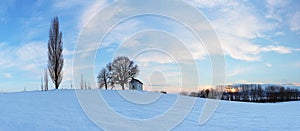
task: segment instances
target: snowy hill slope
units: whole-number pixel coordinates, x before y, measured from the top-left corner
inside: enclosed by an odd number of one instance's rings
[[[52,90],[54,91],[43,92],[37,91],[31,92],[9,93],[4,93],[0,94],[0,130],[53,130],[103,130],[95,124],[88,117],[82,109],[77,99],[76,92],[73,90]],[[186,100],[195,99],[197,100],[189,115],[178,125],[173,130],[296,130],[300,129],[300,102],[272,103],[245,103],[225,101],[221,101],[215,112],[209,121],[203,125],[199,125],[199,117],[206,100],[197,98],[186,97]],[[166,94],[168,95],[162,95],[158,93],[150,93],[141,94],[145,97],[153,95],[157,95],[160,97],[147,104],[138,104],[130,102],[119,95],[118,91],[100,91],[110,108],[124,117],[135,119],[151,119],[163,114],[169,110],[177,99],[179,95]],[[130,91],[120,91],[126,94],[133,95],[138,92]],[[111,123],[115,130],[122,123]],[[129,131],[135,127],[127,127]],[[167,122],[173,120],[165,120]],[[183,106],[182,109],[187,108]],[[101,115],[108,115],[104,113]],[[97,92],[98,90],[92,90]]]

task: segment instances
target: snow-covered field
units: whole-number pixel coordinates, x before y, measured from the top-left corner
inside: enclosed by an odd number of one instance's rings
[[[0,93],[0,130],[6,131],[17,130],[56,130],[86,130],[90,131],[95,130],[103,130],[91,121],[87,115],[85,114],[77,100],[76,92],[73,90],[53,90],[51,91],[43,92],[37,91],[13,93]],[[300,130],[300,101],[295,102],[275,103],[246,103],[225,101],[221,101],[215,112],[209,121],[203,125],[200,125],[198,121],[203,107],[207,99],[191,98],[186,96],[186,100],[197,99],[195,104],[190,113],[181,123],[174,128],[174,130]],[[100,91],[109,106],[116,112],[126,117],[134,119],[147,119],[154,118],[168,111],[176,101],[179,96],[172,94],[162,95],[157,99],[155,101],[148,104],[139,104],[133,103],[121,97],[117,91]],[[112,123],[113,129],[117,129],[118,125],[122,125],[122,123]],[[138,92],[130,91],[122,91],[124,94],[128,93],[131,95]],[[146,93],[141,96],[150,95],[157,94],[155,93]],[[171,121],[172,117],[166,119],[166,122]],[[128,126],[128,130],[137,128]],[[127,130],[123,126],[121,130]],[[106,112],[100,115],[107,115]],[[162,126],[160,125],[153,125],[153,127],[158,126]],[[187,107],[182,106],[182,110]],[[100,90],[91,90],[95,92]]]

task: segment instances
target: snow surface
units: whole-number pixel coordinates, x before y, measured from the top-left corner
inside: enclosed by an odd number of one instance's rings
[[[82,109],[77,99],[76,92],[73,90],[52,90],[45,92],[37,91],[13,93],[0,93],[0,131],[29,130],[56,130],[87,130],[91,131],[98,130],[104,130],[100,127],[99,127],[92,121],[89,118]],[[300,101],[279,103],[247,103],[239,102],[221,101],[218,107],[209,121],[203,125],[199,125],[199,118],[206,99],[181,96],[187,98],[184,100],[188,101],[196,98],[196,102],[189,115],[179,124],[173,130],[300,130]],[[124,117],[135,119],[151,119],[163,114],[173,107],[172,106],[179,96],[178,95],[170,94],[162,95],[159,93],[148,92],[142,95],[142,99],[153,95],[160,96],[149,103],[139,104],[133,103],[119,95],[118,91],[92,90],[96,92],[100,91],[110,108]],[[126,94],[133,95],[139,93],[138,91],[120,91]],[[111,123],[112,127],[111,129],[116,129],[123,123]],[[135,127],[126,126],[126,128],[123,127],[119,130],[125,130],[138,129]],[[156,129],[167,123],[161,123],[161,125],[153,125]],[[170,117],[165,120],[167,122],[177,120],[169,120],[174,118]],[[106,112],[100,115],[107,115]],[[186,107],[182,106],[183,111]]]

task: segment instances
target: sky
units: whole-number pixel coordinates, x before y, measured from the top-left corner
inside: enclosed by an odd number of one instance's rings
[[[207,49],[210,43],[205,43],[205,38],[199,40],[191,30],[181,21],[165,16],[150,14],[132,17],[113,26],[105,23],[105,21],[120,19],[125,12],[131,12],[138,7],[153,8],[191,18],[201,16],[194,16],[177,5],[178,9],[169,10],[176,2],[170,2],[170,5],[156,5],[154,1],[147,4],[133,0],[123,2],[124,6],[117,5],[108,12],[102,11],[117,2],[105,0],[91,0],[87,1],[77,0],[1,0],[0,5],[0,92],[20,91],[40,89],[41,79],[47,66],[47,45],[50,25],[53,18],[58,15],[63,38],[65,64],[63,69],[64,78],[60,87],[66,89],[71,87],[71,83],[76,86],[80,82],[74,76],[82,76],[92,87],[96,88],[96,76],[99,71],[103,67],[115,57],[121,55],[129,56],[139,66],[141,70],[137,78],[144,82],[144,89],[155,91],[166,90],[167,92],[196,91],[201,88],[211,87],[214,77],[211,57],[215,54],[209,54]],[[222,48],[225,65],[224,79],[226,84],[241,83],[264,83],[300,85],[300,8],[300,1],[296,0],[245,0],[241,1],[213,0],[184,0],[182,1],[201,14],[206,20],[216,34]],[[85,35],[85,29],[92,28],[96,32],[110,28],[110,32],[106,32],[106,36],[100,41],[98,34]],[[199,30],[205,35],[206,26],[199,24],[199,28],[193,30]],[[79,61],[79,66],[74,60],[78,57],[85,60],[92,60],[92,62],[85,62]],[[81,48],[86,48],[91,55],[80,54]],[[79,43],[83,37],[91,42],[95,37],[96,42]],[[52,82],[49,89],[53,88]]]

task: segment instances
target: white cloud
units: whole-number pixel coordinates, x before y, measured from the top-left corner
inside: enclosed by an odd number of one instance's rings
[[[256,61],[260,59],[259,53],[260,53],[258,45],[253,44],[250,40],[255,38],[264,37],[264,32],[270,29],[264,22],[260,20],[258,16],[255,13],[252,8],[248,7],[241,2],[233,1],[207,1],[203,3],[201,0],[193,0],[197,3],[194,5],[203,8],[215,8],[214,12],[210,12],[210,16],[216,16],[209,18],[213,27],[217,32],[222,45],[225,51],[225,53],[235,59],[249,61]]]
[[[272,67],[273,65],[269,63],[265,63],[265,66],[268,67]]]
[[[252,61],[256,61],[260,60],[260,53],[267,52],[274,52],[282,54],[289,54],[293,52],[294,51],[298,51],[298,49],[293,49],[288,47],[276,45],[262,46],[254,44],[251,42],[249,40],[231,36],[227,35],[220,35],[220,39],[226,54],[230,56],[235,59],[239,60]]]
[[[2,43],[0,43],[0,71],[13,69],[13,70],[18,73],[14,73],[17,75],[21,75],[28,74],[27,78],[30,79],[40,79],[40,76],[44,74],[44,69],[47,68],[47,45],[45,42],[41,42],[37,41],[38,42],[29,42],[15,47],[8,44]],[[62,84],[61,88],[62,87],[69,87],[70,83],[69,81],[73,79],[73,74],[72,55],[72,51],[68,50],[69,49],[64,48],[64,65],[63,70],[64,76]],[[4,73],[1,75],[5,78],[10,78],[15,77],[17,76],[14,76],[10,73]]]
[[[248,80],[237,80],[235,83],[232,83],[233,84],[253,83],[253,82],[249,82]],[[255,82],[254,82],[255,83]]]
[[[202,0],[187,0],[187,2],[197,7],[207,9],[213,9],[213,11],[208,11],[204,10],[204,13],[208,18],[211,22],[211,23],[218,33],[225,33],[239,37],[253,39],[253,38],[262,37],[264,36],[264,32],[269,30],[272,29],[274,25],[266,23],[263,19],[263,15],[259,13],[257,13],[257,9],[252,6],[250,6],[243,1],[234,1],[214,0],[210,1]]]
[[[270,52],[271,51],[276,52],[282,54],[288,54],[292,52],[292,49],[287,47],[281,46],[275,46],[269,45],[271,46],[268,46],[260,48],[261,51],[264,52]]]
[[[63,10],[72,8],[76,6],[82,5],[88,2],[89,1],[77,0],[54,0],[54,5],[53,5],[55,9]]]
[[[284,7],[288,5],[289,1],[285,0],[267,0],[267,4],[268,2],[269,6],[276,7]]]
[[[20,46],[16,48],[15,49],[15,53],[19,59],[21,59],[23,61],[28,61],[36,59],[41,59],[42,61],[42,58],[46,58],[47,54],[47,52],[46,43],[44,42],[31,42],[29,43],[23,44]]]
[[[16,60],[15,59],[15,58],[11,53],[14,51],[13,48],[8,46],[9,45],[5,43],[1,43],[0,46],[1,46],[0,51],[0,67],[3,68],[8,68],[13,66],[14,65],[15,65],[12,61]]]
[[[39,73],[40,69],[45,68],[47,55],[46,44],[43,42],[30,42],[25,44],[21,44],[21,45],[16,47],[12,46],[10,46],[7,44],[2,45],[1,49],[0,50],[0,57],[2,58],[0,61],[0,65],[2,69],[10,68],[19,69],[25,71],[30,71],[34,73]]]
[[[28,42],[30,43],[23,44],[20,46],[14,49],[14,54],[16,58],[17,61],[10,61],[12,62],[16,65],[14,66],[25,71],[29,71],[36,74],[40,74],[43,70],[43,68],[46,68],[47,58],[47,52],[46,43],[44,42]]]
[[[130,37],[141,29],[140,26],[142,23],[141,21],[133,19],[132,19],[120,24],[115,28],[106,36],[105,41],[104,40],[102,44],[101,42],[101,47],[106,47],[114,43],[118,43],[123,44],[124,40],[128,39]],[[129,47],[130,46],[132,47],[138,44],[138,41],[131,40],[131,42],[126,44],[125,46]]]
[[[278,31],[280,32],[276,32],[275,35],[276,36],[281,36],[285,34],[284,32]]]
[[[291,65],[295,67],[300,67],[300,62],[297,62],[293,64]]]
[[[38,68],[39,65],[37,64],[24,64],[21,68],[23,69],[21,70],[29,71],[33,71]],[[45,68],[46,68],[46,67],[45,66]]]
[[[12,74],[10,73],[3,73],[3,77],[8,79],[13,78]]]
[[[197,60],[201,60],[205,59],[208,54],[207,53],[205,49],[201,44],[202,43],[190,43],[186,45],[186,48],[189,50],[193,57],[193,59]]]
[[[260,47],[254,44],[253,44],[246,39],[244,39],[227,35],[220,35],[219,39],[220,37],[221,42],[226,54],[230,56],[235,59],[239,60],[252,61],[256,61],[260,59],[259,52],[260,54],[259,48]]]
[[[159,30],[147,30],[147,31],[139,33],[131,37],[122,43],[118,49],[115,55],[126,55],[132,57],[137,56],[135,55],[143,56],[139,61],[147,63],[149,62],[164,63],[164,64],[171,63],[188,63],[194,61],[192,60],[197,60],[204,59],[204,56],[206,56],[206,52],[200,43],[185,43],[179,40],[169,33]],[[134,49],[132,46],[134,43]]]
[[[80,18],[78,25],[80,31],[84,31],[85,32],[81,32],[77,42],[75,54],[82,58],[90,56],[93,52],[97,50],[101,41],[99,34],[102,33],[100,34],[104,33],[102,31],[110,29],[113,26],[111,22],[109,22],[105,21],[110,19],[117,14],[124,11],[123,10],[122,8],[118,6],[114,8],[111,10],[105,10],[106,12],[99,13],[99,11],[103,11],[103,7],[107,4],[107,1],[98,1],[98,0],[86,7],[86,9],[81,13]],[[107,42],[109,41],[104,41],[101,46],[107,46],[113,43]],[[103,23],[98,21],[102,21],[100,20],[104,21]],[[125,32],[117,32],[120,33],[120,34]]]
[[[282,32],[278,31],[275,33],[269,33],[278,28],[278,23],[265,19],[265,12],[259,13],[257,11],[258,9],[250,4],[243,1],[224,1],[218,0],[212,1],[192,0],[188,0],[188,2],[195,6],[200,8],[200,10],[205,9],[213,9],[213,11],[209,10],[210,11],[205,10],[204,13],[207,16],[218,35],[226,54],[233,58],[238,60],[253,61],[257,61],[261,59],[260,53],[265,52],[274,52],[282,54],[288,54],[298,50],[283,46],[280,46],[278,42],[276,46],[272,45],[259,45],[252,40],[259,38],[267,39],[271,37],[267,35],[275,35],[276,36],[285,34]],[[289,2],[284,0],[268,0],[266,5],[268,10],[266,15],[269,15],[269,18],[276,19],[281,22],[281,14],[286,12],[280,10],[283,10],[289,5]],[[300,29],[300,13],[294,15],[294,17],[291,28],[296,31]]]
[[[145,30],[144,25],[143,24],[147,25],[150,22],[146,20],[144,24],[143,22],[145,21],[140,21],[140,19],[136,18],[139,20],[133,19],[131,19],[119,25],[108,35],[107,36],[105,40],[102,44],[101,47],[105,47],[110,46],[113,44],[118,44],[122,43],[124,39],[126,39],[136,32],[143,30]],[[89,21],[95,14],[105,3],[100,4],[91,6],[87,8],[87,10],[83,14],[81,20],[81,26],[85,25],[88,28],[92,28],[91,30],[95,29],[99,30],[107,26],[102,24],[96,23],[89,23],[89,25],[86,25]],[[190,51],[195,59],[199,60],[200,59],[204,59],[206,55],[206,53],[204,49],[199,41],[190,41],[186,40],[186,46]],[[88,55],[83,55],[87,52],[95,51],[97,49],[99,43],[91,42],[85,42],[86,46],[84,47],[92,47],[87,49],[78,51],[78,53],[81,52],[83,57]],[[107,14],[106,13],[105,19],[109,19],[117,14],[121,12],[125,12],[130,9],[126,8],[116,7],[112,10]],[[184,31],[183,33],[181,29],[179,29],[180,31],[176,30],[175,32],[177,33],[176,37],[180,36],[184,34],[186,36]],[[126,45],[127,46],[133,46],[137,44],[139,42],[132,40],[131,42]],[[178,29],[178,23],[177,26],[176,26],[165,24],[168,26],[163,28],[174,28]],[[161,40],[163,41],[159,41],[160,45],[161,46],[166,44],[160,44],[162,43],[166,43],[165,40]],[[87,38],[91,40],[95,37],[93,36],[92,36]],[[96,34],[98,33],[91,33],[91,35]],[[169,62],[167,61],[161,60],[163,61],[161,62]],[[150,28],[154,28],[151,25]],[[99,39],[99,36],[96,37]],[[166,30],[170,30],[172,29],[168,29]],[[186,38],[184,39],[188,39],[190,38]],[[192,34],[191,31],[190,34]],[[93,12],[95,13],[90,13]],[[113,47],[116,48],[118,47]]]
[[[139,66],[142,72],[140,72],[139,79],[143,80],[145,87],[145,89],[150,90],[166,89],[171,88],[180,87],[182,78],[180,70],[179,71],[176,65],[177,64],[164,64],[150,63],[147,65],[140,64],[140,63],[138,60],[137,63]],[[152,86],[155,85],[157,86]]]
[[[300,11],[297,12],[293,15],[292,16],[290,20],[290,30],[298,32],[299,30],[300,32]]]
[[[216,30],[219,33],[224,33],[243,38],[252,39],[262,37],[264,36],[264,33],[272,28],[272,26],[267,23],[263,22],[259,17],[253,10],[253,9],[242,4],[237,5],[229,7],[224,7],[226,10],[218,12],[219,16],[218,18],[212,20],[212,25]]]
[[[248,68],[243,68],[239,67],[237,68],[236,68],[228,73],[227,76],[228,77],[233,77],[244,73],[250,70],[248,66]]]
[[[293,51],[300,51],[300,48],[295,48],[297,49],[293,49]]]
[[[275,20],[279,22],[282,22],[283,20],[282,14],[285,12],[286,8],[288,8],[289,2],[288,0],[267,0],[267,5],[268,11],[266,15],[266,18]]]
[[[219,35],[221,42],[226,54],[233,58],[238,60],[251,61],[257,61],[261,59],[260,53],[267,52],[276,52],[281,54],[285,54],[292,53],[293,49],[279,45],[275,46],[271,45],[266,45],[262,46],[255,43],[251,40],[258,38],[266,38],[268,34],[265,32],[273,31],[278,26],[273,23],[269,23],[264,17],[265,13],[258,13],[256,8],[248,4],[243,3],[243,1],[223,1],[219,0],[209,1],[195,0],[193,1],[189,0],[187,1],[197,7],[204,8],[213,8],[214,12],[210,15],[209,19]],[[119,43],[123,41],[119,41],[115,39],[123,38],[133,33],[140,28],[136,27],[142,23],[139,21],[135,21],[126,23],[114,32],[115,35],[112,35],[111,39],[107,39],[105,46],[111,45],[109,44],[114,43]],[[204,59],[206,55],[205,51],[201,45],[198,41],[188,41],[187,46],[195,59]],[[98,12],[105,4],[104,2],[102,3],[95,4],[88,8],[82,16],[82,20],[81,25],[85,25],[93,16],[91,12]],[[281,5],[286,5],[286,3],[283,4],[277,1],[268,1],[270,7],[278,8]],[[107,20],[124,9],[117,8],[114,10],[112,10],[110,14],[107,14]],[[155,60],[163,62],[172,62],[162,57],[153,56],[152,59],[155,58]],[[185,34],[178,26],[174,26],[177,30],[174,31],[182,33],[179,35]],[[94,51],[97,47],[98,43],[89,43],[95,45],[88,51]],[[132,41],[126,46],[131,46],[138,44],[138,41]],[[282,35],[283,33],[278,31],[274,34],[278,35]],[[98,22],[93,24],[99,24]]]
[[[73,70],[72,59],[70,58],[64,58],[63,75],[64,74],[63,82],[73,80]],[[69,84],[68,82],[67,84]]]
[[[195,6],[202,8],[211,8],[222,5],[227,1],[221,0],[184,0],[187,2]]]
[[[87,25],[87,24],[90,20],[92,18],[107,4],[107,1],[105,0],[96,0],[90,3],[93,3],[91,4],[87,7],[86,8],[83,13],[82,13],[80,22],[79,23],[79,29],[81,29]],[[81,1],[83,0],[78,0]],[[105,19],[107,19],[106,17]]]
[[[176,61],[174,61],[171,57],[167,56],[164,54],[163,54],[156,52],[153,52],[149,53],[145,53],[138,57],[140,58],[136,60],[138,61],[136,62],[142,63],[146,63],[153,62],[162,64],[171,63],[176,63]]]

